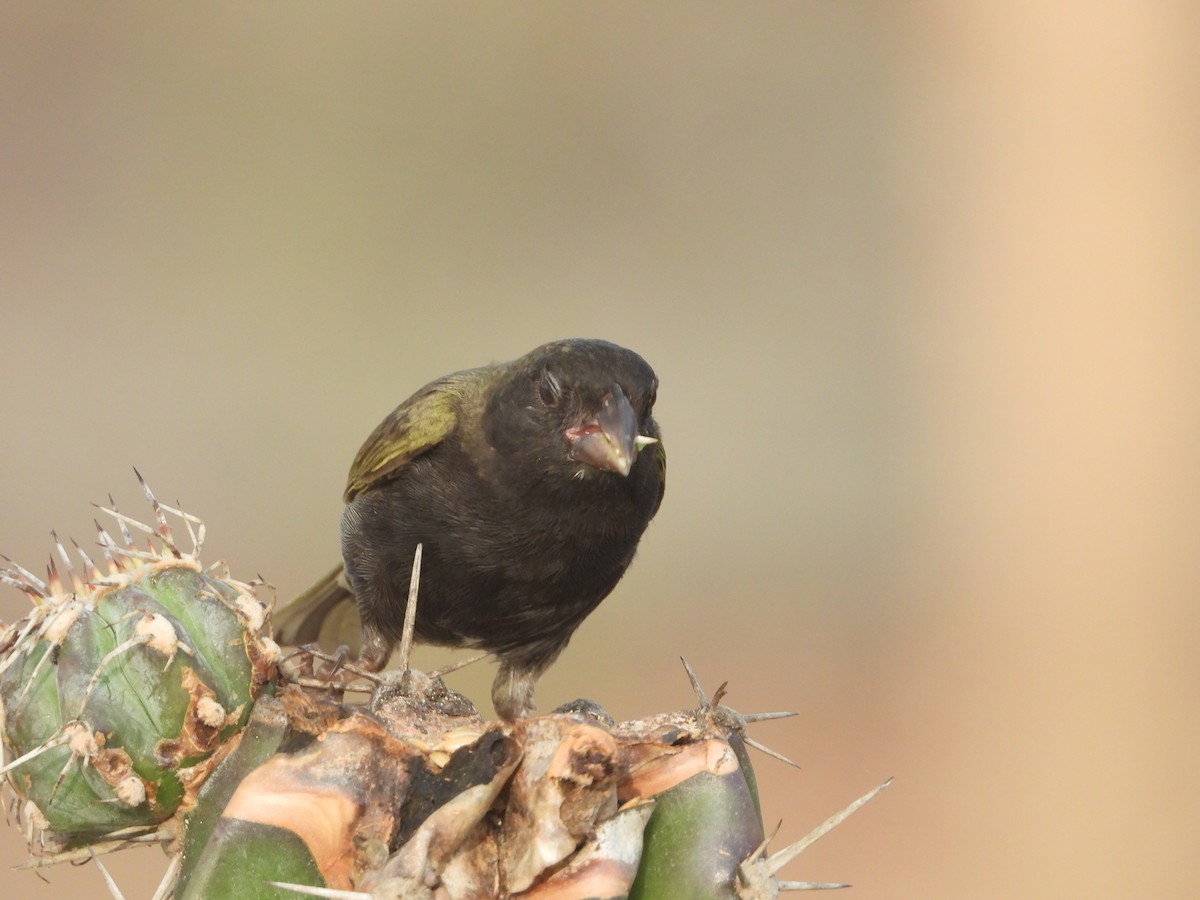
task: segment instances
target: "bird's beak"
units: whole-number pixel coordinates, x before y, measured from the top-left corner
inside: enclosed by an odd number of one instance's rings
[[[569,457],[599,470],[615,472],[623,476],[627,476],[640,450],[650,443],[655,443],[656,439],[637,434],[637,414],[620,387],[614,383],[611,390],[604,398],[599,411],[592,417],[586,418],[578,425],[567,429],[565,435],[571,446]]]

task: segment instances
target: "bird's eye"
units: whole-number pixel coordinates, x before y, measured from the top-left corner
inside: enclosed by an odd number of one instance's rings
[[[561,384],[555,376],[547,369],[542,374],[537,387],[539,398],[546,407],[554,407],[559,403],[562,392]]]
[[[646,409],[648,410],[652,409],[656,401],[658,382],[656,378],[652,383],[646,398]]]

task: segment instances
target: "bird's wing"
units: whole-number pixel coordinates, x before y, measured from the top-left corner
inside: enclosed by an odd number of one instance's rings
[[[458,423],[458,408],[464,386],[463,373],[457,373],[431,383],[409,398],[384,419],[359,450],[350,470],[344,498],[347,503],[363,491],[397,474],[409,462],[432,449],[453,433]]]

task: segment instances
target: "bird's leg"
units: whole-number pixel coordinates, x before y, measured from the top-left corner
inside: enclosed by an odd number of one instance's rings
[[[565,642],[550,652],[531,657],[527,656],[514,659],[503,658],[492,688],[492,697],[494,708],[501,719],[510,723],[528,716],[534,709],[533,696],[536,683],[541,674],[551,665],[565,646]]]
[[[510,723],[527,716],[534,708],[532,700],[535,685],[539,672],[535,672],[524,666],[505,662],[501,666],[493,683],[492,692],[493,705],[499,717],[503,720]]]
[[[363,641],[360,654],[355,662],[358,667],[370,672],[379,672],[385,667],[391,654],[394,642],[378,629],[364,621],[362,625]]]

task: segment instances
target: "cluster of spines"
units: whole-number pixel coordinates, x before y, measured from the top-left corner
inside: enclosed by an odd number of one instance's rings
[[[153,510],[155,525],[147,525],[119,511],[111,495],[107,506],[95,504],[96,508],[115,520],[121,541],[116,540],[98,520],[94,520],[107,571],[103,570],[75,540],[70,540],[82,562],[82,570],[78,568],[57,533],[51,532],[58,558],[62,564],[62,572],[53,552],[49,559],[46,579],[42,578],[5,556],[0,555],[6,565],[0,569],[0,582],[13,586],[27,595],[36,606],[87,593],[94,588],[121,586],[130,573],[145,563],[188,559],[198,564],[205,535],[205,524],[197,517],[178,508],[160,503],[142,477],[135,469],[141,487]],[[181,549],[167,519],[168,512],[183,521],[191,544],[190,552]],[[133,531],[147,535],[144,548],[137,545]]]
[[[107,506],[95,504],[96,508],[115,519],[120,540],[115,539],[98,520],[94,520],[104,561],[104,570],[75,540],[70,540],[83,564],[79,569],[56,532],[51,532],[58,558],[50,554],[45,580],[6,556],[0,556],[6,564],[0,571],[0,582],[14,587],[26,594],[34,604],[31,614],[0,632],[0,675],[18,658],[11,650],[44,638],[58,647],[84,607],[95,600],[97,589],[121,587],[133,580],[147,564],[177,561],[200,567],[199,558],[205,535],[205,525],[197,516],[159,502],[141,475],[134,469],[142,489],[153,511],[155,525],[147,525],[119,511],[111,495]],[[191,543],[190,552],[181,549],[167,519],[168,512],[182,520]],[[146,535],[144,548],[138,546],[133,532]]]

